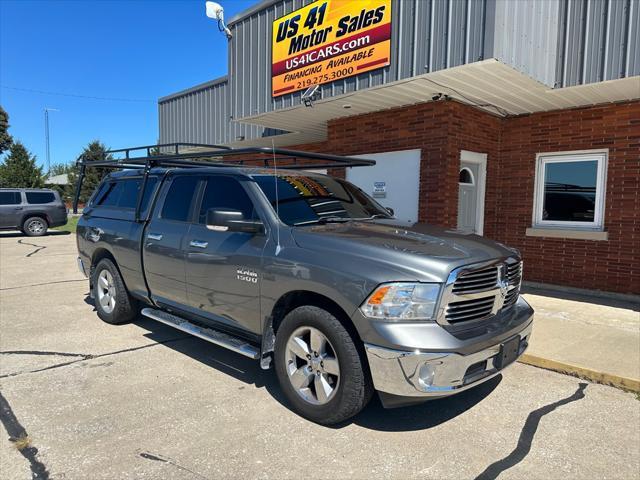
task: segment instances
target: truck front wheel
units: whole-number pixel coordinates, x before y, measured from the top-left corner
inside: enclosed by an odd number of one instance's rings
[[[118,270],[112,261],[106,258],[99,261],[94,270],[92,280],[93,295],[96,309],[98,316],[104,321],[111,324],[123,324],[131,321],[137,314],[136,302],[129,294],[120,275]]]
[[[337,318],[327,311],[315,306],[302,306],[291,311],[283,320],[277,331],[275,347],[275,363],[276,373],[282,390],[295,411],[312,421],[322,424],[335,424],[352,417],[364,408],[372,396],[372,388],[360,356],[351,336]]]

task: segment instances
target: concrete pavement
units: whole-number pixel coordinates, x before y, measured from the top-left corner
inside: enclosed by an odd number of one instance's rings
[[[602,298],[591,295],[564,293],[548,290],[530,288],[525,290],[524,298],[535,308],[535,325],[530,346],[523,361],[536,366],[577,375],[581,377],[634,391],[640,393],[640,303]]]
[[[31,478],[97,479],[146,478],[208,479],[219,478],[507,478],[638,478],[640,466],[640,403],[634,394],[517,363],[491,382],[448,399],[435,401],[415,407],[386,411],[375,399],[355,420],[331,429],[301,419],[286,407],[273,373],[260,370],[257,363],[145,319],[118,328],[101,322],[86,299],[88,284],[76,270],[74,237],[62,235],[36,239],[0,235],[0,420],[0,479]],[[20,436],[27,446],[20,451],[13,445]]]

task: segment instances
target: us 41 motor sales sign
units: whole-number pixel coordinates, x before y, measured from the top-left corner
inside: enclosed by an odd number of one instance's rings
[[[391,28],[391,0],[319,0],[277,19],[273,23],[272,54],[272,96],[277,96],[307,88],[313,85],[326,83],[389,65],[390,58]]]

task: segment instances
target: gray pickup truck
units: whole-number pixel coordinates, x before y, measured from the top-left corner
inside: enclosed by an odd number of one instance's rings
[[[125,170],[108,175],[94,193],[77,225],[78,266],[89,279],[98,316],[107,323],[118,324],[134,320],[138,313],[259,361],[263,368],[274,367],[283,392],[295,412],[321,424],[335,424],[358,414],[376,390],[385,407],[396,407],[454,394],[475,386],[495,376],[526,351],[532,328],[533,310],[519,295],[523,265],[518,251],[482,237],[424,225],[397,226],[391,213],[354,185],[342,179],[308,171],[216,165],[155,167],[146,160],[146,168]]]

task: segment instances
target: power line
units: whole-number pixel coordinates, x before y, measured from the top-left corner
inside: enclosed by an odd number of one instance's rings
[[[504,116],[508,116],[509,112],[503,108],[491,103],[481,103],[476,100],[470,98],[454,88],[437,82],[429,78],[424,77],[420,77],[420,78],[438,86],[452,91],[459,95],[461,97],[466,100],[474,106],[480,107],[484,107],[493,108],[500,114]]]
[[[25,92],[47,95],[70,97],[97,100],[121,102],[157,103],[154,101],[156,100],[124,98],[110,97],[93,96],[76,94],[72,94],[39,90],[1,85],[0,87],[6,89]]]

